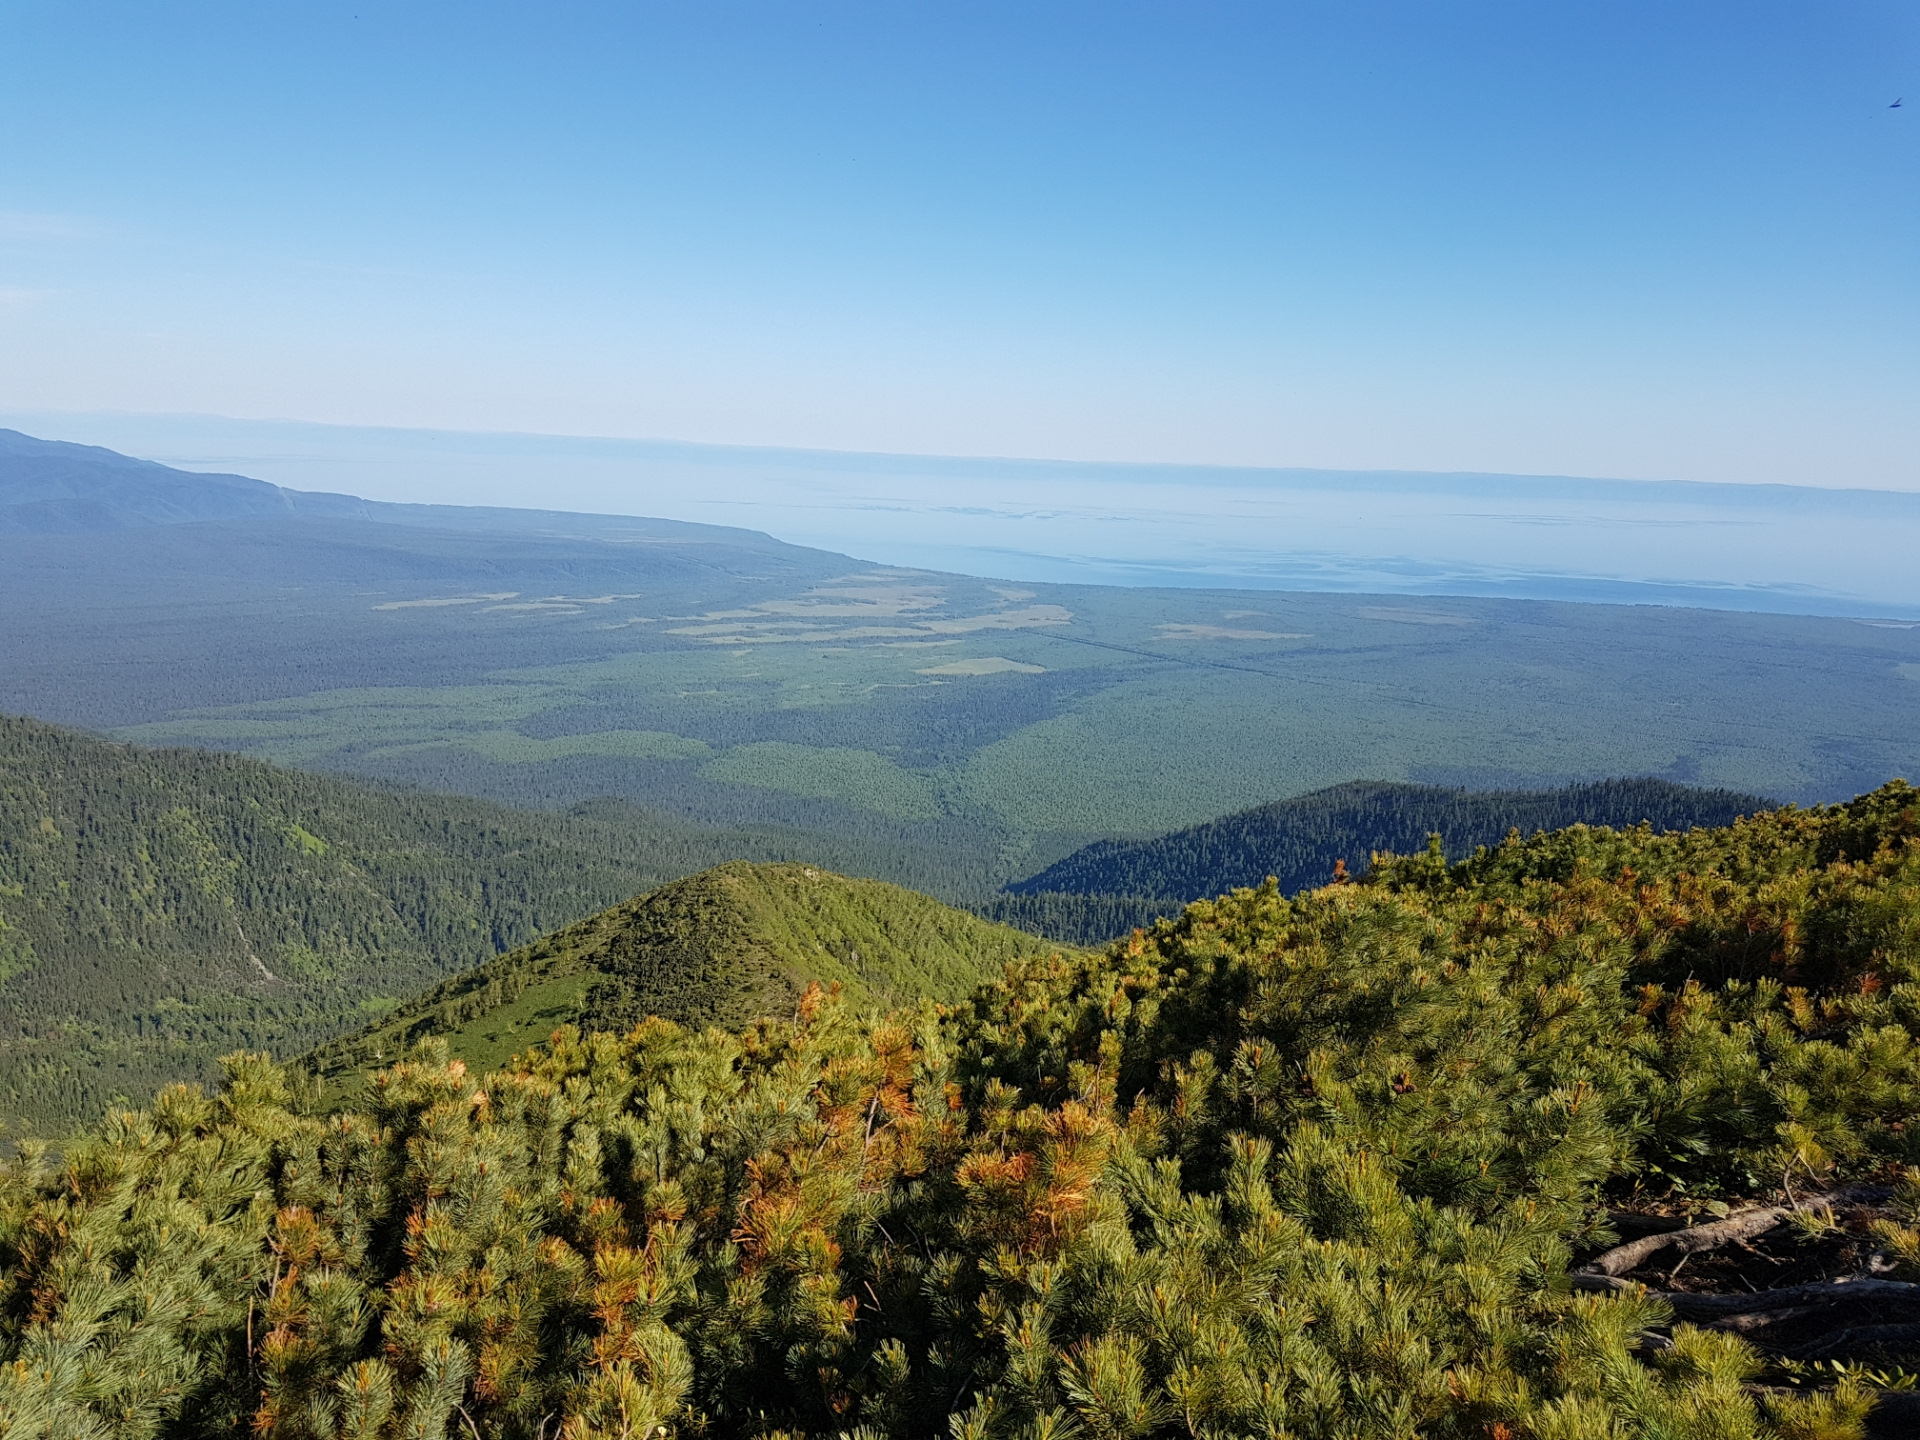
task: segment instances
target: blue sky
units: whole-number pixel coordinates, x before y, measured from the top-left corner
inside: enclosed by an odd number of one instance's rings
[[[1920,488],[1920,7],[1903,4],[960,4],[126,5],[10,0],[0,12],[0,410],[163,412],[874,450],[1208,463],[1471,470]]]

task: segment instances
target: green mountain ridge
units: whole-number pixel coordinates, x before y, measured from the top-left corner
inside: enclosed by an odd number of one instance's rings
[[[7,1132],[61,1133],[173,1080],[209,1078],[218,1055],[243,1046],[289,1056],[363,1028],[442,981],[454,988],[431,1005],[476,1005],[465,971],[668,882],[731,860],[804,862],[824,870],[899,880],[904,867],[928,890],[941,878],[898,846],[768,826],[715,829],[607,799],[559,814],[353,782],[211,751],[144,749],[26,720],[0,717],[0,1120]],[[1128,897],[1001,896],[976,912],[1065,944],[1100,942],[1175,906]],[[583,1019],[581,981],[556,974],[492,1030],[512,1041],[474,1042],[493,1064],[564,1019]],[[698,1003],[656,984],[654,1008],[677,1019],[739,1025],[756,999],[726,1000],[724,984],[690,979],[708,960],[687,959],[674,985],[707,984]],[[794,970],[790,943],[773,944],[791,973],[893,996],[894,982],[827,953]],[[852,937],[864,964],[881,964],[882,940]],[[741,933],[790,920],[763,905]],[[933,948],[974,945],[954,920]],[[723,930],[738,917],[724,905],[699,919]],[[1666,787],[1668,801],[1719,804],[1680,787]],[[739,993],[756,997],[771,971],[761,968]],[[930,996],[956,999],[955,987],[936,976]],[[957,865],[946,881],[960,890],[967,868]]]
[[[981,908],[983,914],[1067,941],[1099,942],[1179,910],[1188,903],[1274,878],[1283,894],[1325,885],[1338,865],[1358,877],[1376,854],[1407,855],[1426,851],[1430,836],[1440,834],[1445,855],[1456,862],[1518,830],[1523,836],[1578,824],[1619,829],[1647,823],[1656,833],[1715,827],[1776,807],[1777,802],[1724,789],[1703,789],[1652,777],[1578,784],[1547,790],[1488,790],[1370,781],[1351,782],[1237,812],[1149,839],[1095,841],[1019,882]]]
[[[862,1010],[908,1008],[922,1001],[955,1002],[1013,962],[1062,951],[1058,944],[988,921],[886,882],[848,878],[807,865],[731,862],[641,895],[450,979],[358,1032],[318,1048],[301,1063],[335,1088],[434,1037],[476,1071],[496,1068],[567,1024],[585,1031],[625,1032],[652,1015],[691,1028],[739,1029],[758,1016],[789,1014],[810,983],[838,989],[847,1004]]]

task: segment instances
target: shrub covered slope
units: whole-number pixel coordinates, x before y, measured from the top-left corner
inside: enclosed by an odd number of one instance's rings
[[[1419,852],[1436,832],[1455,861],[1502,840],[1512,828],[1525,835],[1579,824],[1620,828],[1649,823],[1657,832],[1716,826],[1774,807],[1775,802],[1727,790],[1698,788],[1652,778],[1610,780],[1539,791],[1480,791],[1390,782],[1352,782],[1246,810],[1144,841],[1096,841],[1005,890],[982,913],[1062,940],[1095,943],[1177,911],[1189,902],[1274,878],[1285,895],[1326,883],[1337,865],[1363,872],[1372,854]]]
[[[1104,954],[1029,958],[955,1008],[865,1022],[811,990],[786,1018],[700,1034],[652,1019],[621,1035],[567,1032],[483,1078],[430,1047],[381,1073],[363,1105],[328,1115],[302,1105],[265,1061],[237,1056],[216,1097],[176,1087],[49,1165],[28,1151],[0,1183],[0,1429],[14,1435],[327,1437],[1000,1436],[1687,1440],[1858,1436],[1874,1396],[1813,1363],[1913,1355],[1920,1239],[1911,1223],[1920,1148],[1920,796],[1897,784],[1841,808],[1781,812],[1686,835],[1576,828],[1509,842],[1458,865],[1436,852],[1376,865],[1366,879],[1288,898],[1269,885],[1204,903]],[[1869,1276],[1816,1275],[1792,1298],[1692,1292],[1683,1262],[1732,1228],[1757,1246],[1837,1248]],[[1820,1347],[1777,1337],[1769,1315],[1829,1315]],[[1654,1243],[1609,1250],[1632,1228]]]

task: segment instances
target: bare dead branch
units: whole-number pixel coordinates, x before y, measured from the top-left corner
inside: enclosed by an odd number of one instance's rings
[[[1721,1221],[1643,1237],[1608,1250],[1581,1268],[1581,1275],[1617,1277],[1637,1269],[1657,1255],[1673,1252],[1681,1256],[1714,1248],[1764,1233],[1780,1224],[1794,1213],[1793,1207],[1765,1206],[1746,1211]]]
[[[1807,1196],[1796,1205],[1757,1207],[1715,1222],[1667,1232],[1647,1235],[1604,1252],[1576,1272],[1576,1287],[1587,1289],[1611,1289],[1619,1287],[1600,1285],[1581,1285],[1577,1277],[1619,1277],[1649,1262],[1655,1256],[1671,1252],[1680,1257],[1755,1237],[1779,1225],[1798,1212],[1845,1205],[1885,1197],[1885,1187],[1851,1186],[1823,1195]]]

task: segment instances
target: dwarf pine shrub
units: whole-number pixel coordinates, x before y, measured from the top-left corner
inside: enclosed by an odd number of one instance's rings
[[[596,1440],[600,1437],[1287,1437],[1291,1440],[1842,1440],[1859,1434],[1872,1397],[1851,1385],[1800,1397],[1757,1386],[1764,1359],[1737,1335],[1679,1325],[1655,1295],[1576,1293],[1567,1277],[1578,1253],[1610,1241],[1604,1204],[1634,1192],[1711,1200],[1907,1175],[1883,1240],[1891,1263],[1911,1266],[1920,1146],[1920,810],[1904,785],[1850,804],[1679,835],[1580,829],[1509,841],[1453,866],[1439,853],[1377,861],[1365,879],[1287,900],[1271,885],[1205,902],[1103,953],[1021,961],[958,1007],[865,1018],[816,988],[787,1017],[698,1033],[649,1019],[621,1035],[563,1031],[496,1074],[474,1076],[431,1045],[384,1071],[348,1109],[317,1114],[263,1057],[235,1056],[216,1096],[178,1086],[49,1160],[25,1146],[0,1179],[0,1431],[50,1440],[252,1435],[259,1440]]]

